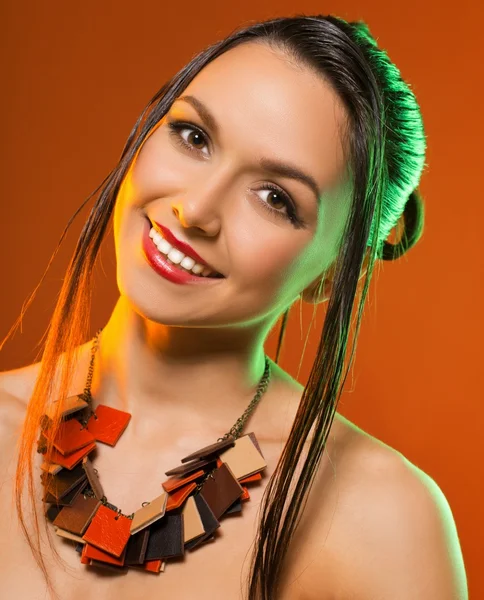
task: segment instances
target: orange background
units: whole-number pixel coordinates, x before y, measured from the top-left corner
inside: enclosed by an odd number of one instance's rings
[[[348,20],[363,19],[412,87],[422,108],[428,139],[427,167],[420,188],[426,202],[426,228],[421,242],[400,261],[385,264],[374,278],[360,336],[353,375],[349,377],[338,410],[360,427],[397,449],[437,481],[453,509],[464,554],[471,597],[484,597],[484,575],[478,555],[484,534],[482,503],[482,409],[483,266],[481,234],[484,206],[481,187],[483,130],[482,35],[483,3],[463,1],[446,9],[441,1],[384,2],[379,0],[305,1],[186,2],[170,4],[157,1],[76,2],[3,0],[1,7],[3,92],[1,96],[2,134],[2,197],[0,211],[0,254],[2,278],[0,335],[2,339],[21,310],[22,304],[39,280],[69,218],[115,164],[135,120],[151,96],[199,50],[249,20],[297,14],[332,13]],[[88,211],[81,211],[19,331],[0,354],[0,369],[9,369],[33,362],[53,308],[67,262]],[[304,384],[307,380],[322,323],[322,312],[318,312],[299,373],[298,367],[303,345],[297,309],[290,318],[281,365]],[[117,296],[113,247],[110,238],[97,274],[91,331],[105,324]],[[307,305],[302,316],[303,333],[309,327],[312,311]],[[273,331],[266,350],[274,358],[276,335]]]

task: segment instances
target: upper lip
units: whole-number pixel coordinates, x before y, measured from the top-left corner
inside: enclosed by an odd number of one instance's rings
[[[213,266],[208,263],[187,243],[180,240],[165,226],[160,223],[150,219],[155,229],[171,244],[186,255],[190,257],[198,263],[207,267],[217,274],[218,272]]]

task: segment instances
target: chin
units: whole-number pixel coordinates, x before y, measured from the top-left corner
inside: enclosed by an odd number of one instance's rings
[[[125,305],[144,319],[162,325],[180,327],[204,327],[218,324],[219,318],[219,311],[215,311],[213,302],[209,303],[205,310],[201,310],[200,303],[186,294],[186,302],[181,301],[179,296],[175,299],[158,288],[162,287],[153,283],[149,277],[141,277],[139,273],[135,274],[118,273],[117,282],[119,292],[123,299]],[[193,311],[195,306],[197,310]]]

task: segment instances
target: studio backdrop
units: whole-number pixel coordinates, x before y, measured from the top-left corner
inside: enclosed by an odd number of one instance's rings
[[[155,92],[203,47],[228,34],[233,28],[252,20],[303,13],[331,13],[349,20],[363,19],[414,90],[422,110],[427,137],[427,164],[419,186],[426,208],[424,237],[402,259],[377,265],[366,306],[355,361],[337,410],[357,425],[398,450],[437,481],[452,507],[464,554],[471,598],[484,598],[484,577],[478,556],[484,532],[482,507],[484,394],[482,390],[484,279],[482,232],[484,205],[482,188],[483,132],[482,26],[484,3],[465,1],[445,6],[440,2],[365,0],[327,1],[206,2],[164,3],[153,0],[73,3],[6,0],[1,3],[2,37],[2,93],[0,97],[2,124],[2,186],[0,216],[1,303],[0,334],[3,340],[42,276],[64,230],[75,211],[115,165],[138,115]],[[38,360],[43,337],[77,236],[92,204],[88,202],[71,226],[16,334],[5,345],[0,355],[1,370],[18,368]],[[290,314],[280,364],[305,385],[320,334],[326,308],[295,304]],[[92,313],[92,333],[105,323],[117,297],[113,240],[110,230],[95,277]],[[274,359],[278,330],[274,328],[265,350]]]

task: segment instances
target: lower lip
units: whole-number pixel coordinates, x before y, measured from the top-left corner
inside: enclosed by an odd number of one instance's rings
[[[150,221],[146,219],[143,231],[142,246],[144,256],[156,273],[174,283],[181,284],[213,284],[221,281],[223,278],[203,277],[195,276],[169,262],[166,258],[157,248],[149,235],[151,229],[151,225]]]

